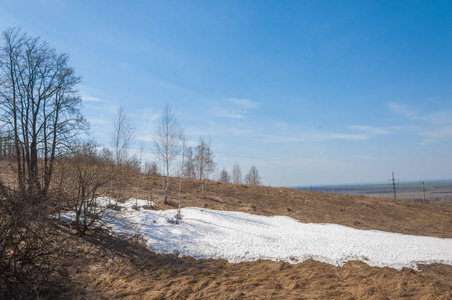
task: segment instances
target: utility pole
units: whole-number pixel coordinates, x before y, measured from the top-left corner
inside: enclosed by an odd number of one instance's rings
[[[423,183],[422,181],[423,196],[423,202],[425,205],[426,201],[425,186],[425,185],[424,181]]]
[[[392,181],[393,189],[394,197],[395,201],[397,199],[396,190],[396,185],[395,181],[400,179],[395,179],[394,176],[394,170],[392,173]]]

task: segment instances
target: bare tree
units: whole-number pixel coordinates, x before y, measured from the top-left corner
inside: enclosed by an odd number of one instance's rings
[[[232,176],[232,181],[234,184],[238,184],[242,183],[242,172],[240,167],[238,163],[235,163],[233,167]]]
[[[46,43],[25,34],[21,34],[19,29],[8,29],[3,34],[4,45],[0,50],[0,119],[5,131],[10,133],[14,145],[15,159],[15,171],[17,172],[18,186],[20,193],[35,199],[45,199],[50,187],[53,169],[56,157],[67,151],[67,147],[80,130],[86,128],[87,124],[80,112],[81,100],[75,87],[81,81],[72,68],[68,66],[68,54],[59,54]]]
[[[184,169],[185,175],[185,177],[192,178],[197,178],[195,164],[195,156],[194,151],[192,147],[188,147],[186,150],[186,154],[185,156],[186,160]]]
[[[168,197],[169,179],[171,172],[172,164],[181,150],[180,144],[181,130],[180,126],[175,116],[170,107],[166,104],[154,137],[155,153],[158,160],[163,164],[162,175],[166,176],[166,181],[164,183],[164,203],[168,205]]]
[[[135,133],[135,128],[129,119],[125,110],[123,103],[121,103],[117,110],[117,113],[114,120],[113,125],[113,130],[110,134],[111,141],[110,142],[111,147],[114,149],[115,161],[117,166],[121,166],[123,164],[127,161],[128,155],[127,150],[133,141],[134,131]]]
[[[203,197],[206,198],[207,194],[207,183],[206,178],[207,180],[209,176],[215,169],[215,164],[213,160],[214,155],[211,149],[211,144],[210,139],[206,142],[202,137],[200,142],[196,148],[195,164],[200,181],[201,179],[202,191]]]
[[[220,173],[219,181],[225,183],[229,183],[231,180],[231,178],[229,174],[224,167],[223,169]]]
[[[160,175],[159,172],[158,164],[155,162],[146,162],[144,166],[144,171],[146,175],[156,176]]]
[[[184,171],[185,161],[184,163],[185,158],[186,146],[186,136],[182,129],[181,131],[181,137],[180,137],[182,145],[182,158],[180,166],[179,175],[179,192],[178,197],[179,203],[177,216],[177,220],[180,220],[181,218],[181,201],[182,181],[182,177],[183,179],[185,173]]]
[[[258,169],[253,165],[252,166],[249,172],[246,176],[245,178],[245,182],[246,184],[257,185],[261,185],[261,178],[259,175]]]
[[[138,156],[135,154],[130,157],[127,158],[123,165],[124,165],[124,169],[128,170],[138,173],[142,172],[141,171],[140,164],[140,160]]]
[[[139,156],[139,163],[140,173],[143,173],[143,169],[142,158],[145,146],[143,145],[145,144],[140,144],[139,153],[140,153]]]
[[[31,277],[31,272],[53,265],[49,255],[56,255],[60,242],[61,235],[49,234],[52,229],[50,216],[58,213],[59,206],[54,206],[52,199],[57,192],[55,187],[59,186],[54,177],[55,170],[59,159],[66,154],[80,132],[87,128],[87,124],[80,112],[81,102],[77,88],[80,79],[68,64],[69,58],[67,54],[60,53],[38,38],[33,38],[13,28],[2,33],[3,43],[0,48],[0,129],[7,138],[8,149],[13,148],[11,166],[16,174],[16,184],[7,187],[0,179],[0,282],[10,274],[16,277],[16,283]]]

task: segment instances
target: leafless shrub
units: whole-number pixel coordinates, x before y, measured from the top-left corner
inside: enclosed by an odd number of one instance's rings
[[[144,172],[146,175],[153,176],[158,176],[160,175],[158,166],[156,162],[146,162],[144,168]]]
[[[65,198],[68,199],[69,205],[75,212],[75,217],[74,224],[75,228],[80,234],[84,234],[87,230],[95,226],[99,226],[99,222],[107,209],[97,205],[96,199],[99,195],[99,189],[107,183],[114,179],[117,175],[112,162],[108,157],[103,157],[99,155],[94,144],[88,142],[81,145],[73,147],[71,154],[67,156],[68,170],[66,174],[66,179],[64,184]]]
[[[33,199],[25,198],[13,190],[7,189],[0,181],[0,298],[16,298],[16,293],[19,285],[23,289],[28,290],[30,294],[39,291],[47,282],[58,266],[54,261],[47,259],[50,255],[55,255],[59,253],[63,244],[59,237],[52,234],[52,221],[47,217],[54,212],[48,202],[44,201],[37,202]]]

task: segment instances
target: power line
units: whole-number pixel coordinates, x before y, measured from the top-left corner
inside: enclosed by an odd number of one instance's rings
[[[400,179],[395,179],[394,175],[394,171],[392,171],[392,178],[393,179],[388,179],[391,181],[392,180],[393,190],[394,195],[394,199],[397,199],[396,188],[396,183],[394,183]]]
[[[423,201],[424,205],[426,202],[426,197],[425,184],[426,183],[422,182],[423,197]]]

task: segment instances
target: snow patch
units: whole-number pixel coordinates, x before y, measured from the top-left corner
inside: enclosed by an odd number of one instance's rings
[[[114,233],[124,235],[141,235],[149,250],[159,253],[170,253],[202,259],[212,258],[217,259],[225,259],[233,263],[260,260],[284,261],[290,263],[299,263],[310,259],[342,267],[347,261],[361,261],[371,266],[395,268],[399,270],[405,267],[417,269],[418,264],[429,264],[436,263],[452,265],[452,239],[409,235],[372,230],[360,230],[341,225],[327,224],[301,223],[287,216],[261,216],[240,212],[211,210],[198,208],[182,208],[182,220],[179,225],[169,222],[175,219],[178,210],[136,210],[132,208],[136,203],[136,199],[130,199],[125,203],[117,203],[122,209],[109,220],[109,227]],[[139,205],[149,205],[147,200],[138,200]],[[98,202],[107,203],[109,199],[105,198]],[[68,213],[64,218],[71,219],[72,215]]]

